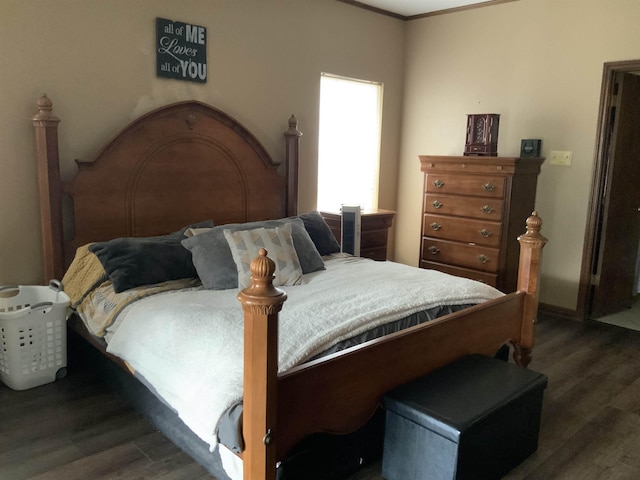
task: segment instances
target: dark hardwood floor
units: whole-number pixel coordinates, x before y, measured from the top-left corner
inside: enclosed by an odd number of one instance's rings
[[[537,330],[537,343],[531,368],[549,375],[549,386],[545,393],[538,451],[506,477],[510,480],[555,479],[640,479],[640,333],[605,324],[574,322],[541,317]],[[88,372],[72,367],[67,377],[55,383],[20,392],[13,391],[0,384],[0,480],[37,479],[181,479],[188,480],[212,478],[199,466],[156,431],[138,414]],[[352,476],[349,480],[382,480],[379,462]]]

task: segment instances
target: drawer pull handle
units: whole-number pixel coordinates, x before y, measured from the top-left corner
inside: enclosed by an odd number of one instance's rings
[[[434,181],[433,184],[436,188],[442,188],[445,184],[442,180],[438,179]]]
[[[478,232],[480,233],[482,237],[487,238],[488,238],[492,235],[491,231],[490,231],[486,229],[483,229]]]
[[[428,247],[428,251],[433,255],[436,255],[440,253],[440,251],[438,247],[431,245],[433,246]]]
[[[270,445],[272,442],[273,438],[273,434],[271,429],[268,429],[264,437],[263,436],[263,441],[264,445]]]
[[[490,257],[487,256],[483,254],[482,254],[478,256],[478,260],[482,263],[485,264],[490,261]]]
[[[441,225],[435,222],[434,222],[430,224],[431,228],[435,231],[439,231],[441,229]]]
[[[443,205],[443,203],[437,200],[436,200],[432,202],[432,206],[437,209],[440,209]]]
[[[486,191],[494,191],[496,187],[491,183],[490,182],[483,185],[483,189]]]
[[[484,213],[489,214],[493,213],[494,212],[494,208],[489,205],[484,205],[481,209]]]

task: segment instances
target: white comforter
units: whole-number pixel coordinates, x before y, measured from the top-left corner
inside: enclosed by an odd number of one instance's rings
[[[216,431],[219,418],[227,408],[243,396],[243,313],[234,290],[218,291],[200,290],[161,294],[136,302],[122,314],[116,331],[110,337],[108,351],[126,360],[135,370],[146,378],[192,430],[213,448],[217,444]],[[304,275],[305,285],[284,287],[288,297],[280,314],[279,345],[279,370],[283,371],[326,349],[335,343],[377,326],[435,306],[482,302],[502,295],[499,291],[480,283],[430,270],[425,270],[394,263],[340,257],[326,260],[326,270]]]

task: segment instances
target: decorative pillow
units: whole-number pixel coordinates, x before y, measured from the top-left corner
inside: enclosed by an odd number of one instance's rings
[[[238,288],[238,272],[227,241],[224,235],[224,229],[232,232],[262,228],[275,228],[290,222],[292,229],[292,239],[303,273],[308,273],[324,269],[324,263],[314,244],[306,230],[302,219],[295,218],[273,220],[216,226],[210,230],[182,241],[185,248],[191,251],[194,266],[205,288],[217,290]]]
[[[112,283],[116,293],[144,285],[151,285],[162,282],[184,278],[197,278],[197,272],[193,264],[190,251],[184,248],[181,244],[185,231],[189,228],[196,228],[213,227],[213,221],[207,221],[192,225],[167,235],[150,237],[128,237],[118,238],[105,242],[92,243],[88,249],[97,256]]]
[[[324,219],[318,211],[313,211],[299,216],[303,221],[305,227],[319,254],[323,256],[335,253],[340,252],[340,246],[330,228]]]
[[[264,247],[275,264],[275,277],[273,281],[273,286],[296,285],[301,284],[302,276],[302,270],[292,240],[292,227],[289,222],[282,226],[271,229],[262,228],[232,232],[228,229],[224,229],[224,234],[230,248],[238,273],[238,288],[246,288],[251,286],[251,276],[250,265],[253,259],[257,257],[260,249]]]

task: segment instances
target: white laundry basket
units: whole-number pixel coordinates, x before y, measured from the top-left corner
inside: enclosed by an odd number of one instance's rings
[[[67,362],[66,319],[70,301],[68,295],[63,292],[60,282],[52,280],[48,286],[0,286],[0,380],[9,387],[15,390],[23,390],[52,382],[65,375]]]

